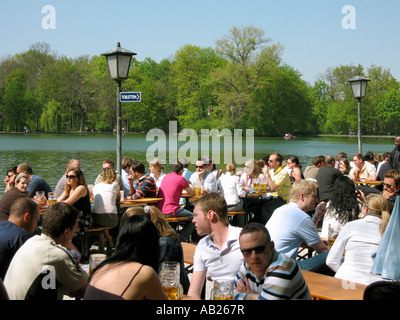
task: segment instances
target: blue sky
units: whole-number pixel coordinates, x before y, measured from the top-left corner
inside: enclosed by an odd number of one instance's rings
[[[186,43],[203,47],[215,47],[215,41],[228,33],[231,28],[251,25],[266,30],[266,35],[274,42],[280,42],[284,47],[283,62],[300,71],[303,79],[313,84],[321,73],[325,72],[328,67],[351,64],[360,64],[367,68],[374,64],[391,70],[394,77],[400,81],[399,47],[400,21],[400,0],[394,0],[202,0],[119,0],[115,1],[69,0],[2,0],[0,4],[0,59],[25,51],[35,42],[47,42],[57,54],[73,58],[83,55],[98,55],[114,48],[119,40],[122,47],[137,53],[136,58],[141,62],[146,56],[158,61],[167,58],[172,58],[175,52]],[[46,4],[55,8],[55,29],[43,29],[41,20],[47,15],[41,11]],[[342,8],[350,4],[355,10],[355,29],[343,29],[342,22],[349,13],[342,13]]]

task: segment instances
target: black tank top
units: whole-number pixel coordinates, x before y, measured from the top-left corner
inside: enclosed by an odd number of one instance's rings
[[[121,294],[121,295],[114,294],[97,288],[89,284],[87,288],[84,296],[84,300],[124,300],[124,298],[122,297],[131,284],[132,282],[140,271],[142,269],[143,265],[141,265],[141,266],[132,278],[124,290]]]

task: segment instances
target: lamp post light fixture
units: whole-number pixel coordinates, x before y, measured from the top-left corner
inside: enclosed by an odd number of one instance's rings
[[[350,83],[353,95],[354,98],[358,100],[358,153],[362,154],[361,130],[361,99],[365,97],[366,93],[367,84],[370,80],[361,76],[358,73],[358,75],[347,81]]]
[[[117,130],[117,172],[121,175],[121,122],[122,118],[121,111],[121,104],[120,99],[121,85],[122,81],[128,78],[130,67],[131,59],[133,55],[137,54],[128,50],[127,50],[120,47],[120,42],[118,42],[116,48],[102,54],[101,55],[106,57],[109,71],[111,79],[115,80],[117,83]]]

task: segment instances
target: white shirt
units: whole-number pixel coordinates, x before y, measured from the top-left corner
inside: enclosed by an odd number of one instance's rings
[[[157,189],[157,191],[160,187],[162,180],[166,175],[166,172],[165,174],[162,170],[158,179],[157,181],[153,173],[150,173],[150,176],[155,180]]]
[[[93,200],[94,198],[93,212],[97,214],[112,213],[117,214],[118,210],[117,211],[116,200],[117,194],[119,191],[119,185],[115,181],[110,184],[101,182],[93,186]]]
[[[275,210],[272,216],[267,223],[266,227],[270,234],[271,238],[275,245],[275,249],[279,252],[284,253],[292,259],[296,260],[299,247],[304,240],[309,246],[311,246],[321,241],[315,225],[309,215],[300,209],[297,203],[293,202],[289,202],[288,204],[282,206]]]
[[[377,251],[381,238],[380,229],[381,220],[378,216],[366,215],[364,218],[349,222],[344,226],[328,254],[326,263],[332,270],[336,272],[335,277],[346,280],[368,285],[369,283],[383,279],[380,276],[369,273],[373,265],[372,254]],[[341,261],[344,254],[344,262]]]
[[[227,205],[233,205],[238,204],[240,200],[239,197],[243,197],[246,195],[246,191],[242,189],[242,185],[241,185],[239,177],[235,175],[231,175],[231,174],[232,173],[228,172],[226,174],[222,175],[221,176],[218,181],[218,188],[225,199],[227,203]]]
[[[201,179],[200,179],[207,193],[215,192],[216,193],[218,192],[217,181],[215,177],[211,172],[207,170],[206,176]],[[190,179],[190,183],[194,186],[198,178],[198,172],[194,172],[191,176]]]
[[[244,260],[243,256],[240,250],[239,240],[239,236],[242,229],[240,228],[229,225],[228,238],[227,242],[221,250],[216,246],[209,235],[201,239],[196,247],[194,258],[194,264],[193,271],[207,271],[213,280],[234,279]]]

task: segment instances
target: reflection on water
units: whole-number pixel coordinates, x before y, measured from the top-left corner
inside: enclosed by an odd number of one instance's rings
[[[34,173],[43,176],[54,190],[59,179],[65,172],[65,168],[69,159],[74,158],[79,159],[84,173],[88,183],[92,183],[101,171],[103,160],[110,159],[116,162],[116,135],[98,134],[90,135],[6,135],[2,134],[0,138],[0,197],[4,192],[4,185],[3,181],[7,169],[22,162],[27,162],[32,166]],[[254,138],[254,158],[262,158],[274,152],[282,153],[285,158],[292,155],[297,156],[302,164],[304,170],[306,166],[311,164],[313,157],[320,155],[335,155],[343,151],[350,157],[358,151],[356,135],[350,137],[333,137],[299,138],[287,141],[281,138]],[[144,162],[147,168],[146,151],[155,141],[146,141],[146,135],[124,135],[122,139],[122,157],[130,157]],[[394,138],[363,138],[363,153],[371,151],[375,153],[382,153],[393,150],[394,144]],[[221,153],[221,164],[217,164],[217,168],[224,169],[224,159]],[[170,164],[166,163],[165,167],[167,172],[170,172]],[[223,152],[223,138],[219,149]],[[178,150],[182,145],[186,142],[178,142]],[[194,172],[194,164],[190,164],[190,169]],[[246,139],[243,139],[243,148],[245,148]],[[239,168],[244,164],[237,163]],[[167,153],[166,160],[170,158]],[[210,145],[210,156],[212,150]]]

